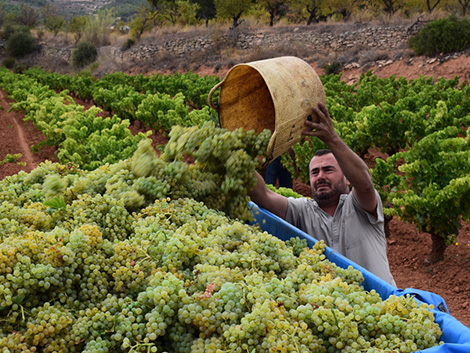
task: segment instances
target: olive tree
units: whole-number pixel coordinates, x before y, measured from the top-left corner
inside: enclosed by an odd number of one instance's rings
[[[58,15],[51,15],[46,18],[46,20],[45,27],[53,33],[55,37],[60,31],[66,27],[66,22],[64,18],[62,16]]]
[[[214,0],[197,0],[193,2],[197,4],[198,4],[199,8],[197,13],[198,17],[204,20],[206,25],[207,26],[208,26],[209,20],[214,19],[216,15],[216,11],[215,7]]]
[[[301,0],[293,2],[292,6],[300,11],[304,14],[307,19],[307,25],[312,25],[310,24],[318,23],[320,20],[325,18],[325,14],[328,10],[328,6],[329,0]]]
[[[404,5],[405,1],[403,0],[376,0],[372,2],[374,2],[379,6],[380,6],[383,11],[389,16],[393,16],[396,12],[403,8],[405,4]]]
[[[69,32],[73,34],[76,43],[77,43],[81,40],[88,22],[89,18],[85,16],[73,16],[68,27]]]
[[[470,0],[458,0],[458,3],[460,6],[461,15],[465,17],[470,6]]]
[[[259,0],[258,2],[269,14],[270,21],[269,25],[272,27],[274,25],[275,21],[279,19],[286,14],[287,10],[288,10],[289,6],[288,2],[280,0]]]
[[[353,13],[359,11],[366,6],[366,0],[330,0],[325,7],[329,10],[324,11],[327,16],[335,15],[345,21],[348,21]]]
[[[38,12],[33,7],[25,5],[24,4],[21,8],[20,13],[18,18],[21,23],[26,26],[30,28],[32,28],[36,26],[38,22]]]
[[[215,0],[214,2],[216,10],[217,17],[224,19],[232,19],[232,27],[230,28],[235,28],[241,24],[240,20],[243,14],[249,10],[252,5],[252,0]]]

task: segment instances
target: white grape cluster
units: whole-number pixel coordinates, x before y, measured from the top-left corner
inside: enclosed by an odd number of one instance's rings
[[[201,127],[194,126],[188,128],[176,126],[170,131],[170,141],[166,144],[161,158],[174,166],[176,161],[181,161],[189,157],[194,159],[194,165],[189,171],[183,169],[177,170],[171,174],[177,176],[175,182],[181,185],[189,185],[188,190],[194,190],[195,194],[190,196],[204,202],[209,207],[221,210],[231,217],[246,220],[253,218],[251,212],[247,207],[247,192],[255,186],[256,182],[254,171],[265,158],[268,144],[271,137],[271,131],[266,129],[262,133],[258,134],[253,130],[246,132],[240,128],[233,131],[217,128],[212,122],[207,122]]]
[[[264,146],[256,137],[244,138],[239,130],[232,135],[211,127],[193,130],[194,136],[178,129],[162,158],[158,158],[149,144],[143,143],[133,158],[89,171],[47,162],[27,174],[23,172],[0,181],[1,240],[0,246],[0,344],[3,352],[198,352],[211,353],[234,352],[410,352],[438,345],[441,331],[428,307],[408,297],[393,297],[383,300],[373,291],[367,292],[361,287],[362,273],[351,268],[343,269],[328,261],[323,253],[325,246],[321,241],[309,250],[305,241],[293,239],[287,243],[247,223],[245,194],[234,204],[229,200],[241,190],[241,182],[232,185],[227,181],[225,191],[220,191],[223,181],[246,177],[245,184],[251,182],[241,168],[254,168],[253,156],[226,164],[210,163],[241,148],[256,152]],[[220,141],[212,147],[204,143],[209,138]],[[235,217],[227,217],[226,210],[232,210]],[[184,158],[195,158],[189,165]]]

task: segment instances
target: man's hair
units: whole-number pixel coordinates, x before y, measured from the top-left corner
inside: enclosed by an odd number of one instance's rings
[[[322,156],[327,154],[332,153],[331,150],[327,149],[320,149],[315,152],[314,156]]]

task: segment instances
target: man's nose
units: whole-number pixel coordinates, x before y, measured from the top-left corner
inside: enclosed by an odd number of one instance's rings
[[[320,169],[317,176],[318,179],[325,179],[325,173],[324,171]]]

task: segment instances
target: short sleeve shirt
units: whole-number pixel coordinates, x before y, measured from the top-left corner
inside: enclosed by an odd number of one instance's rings
[[[304,198],[288,198],[286,221],[319,240],[323,240],[328,246],[392,285],[397,286],[390,271],[387,255],[387,247],[384,230],[384,216],[380,197],[376,191],[378,203],[377,208],[377,218],[363,209],[358,203],[352,193],[341,195],[335,214],[331,216],[320,208],[315,200]]]

